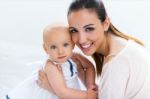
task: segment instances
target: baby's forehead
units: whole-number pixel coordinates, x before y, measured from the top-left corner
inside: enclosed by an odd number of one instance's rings
[[[55,27],[50,27],[49,32],[68,32],[68,27],[64,26],[59,26]]]
[[[48,25],[47,25],[44,30],[52,30],[55,29],[53,30],[58,29],[67,29],[69,27],[67,25],[60,23],[53,23]]]
[[[54,24],[52,25],[48,25],[44,30],[44,34],[49,33],[62,32],[68,32],[68,26],[64,25],[61,25],[57,24],[59,25]]]
[[[59,27],[55,28],[52,28],[48,31],[46,33],[47,36],[60,35],[70,35],[68,29],[69,28],[63,27]]]
[[[57,24],[51,24],[53,25],[49,25],[46,27],[45,28],[43,32],[43,37],[45,38],[47,36],[55,34],[55,35],[61,33],[61,34],[65,33],[69,33],[68,28],[68,26],[67,25]]]

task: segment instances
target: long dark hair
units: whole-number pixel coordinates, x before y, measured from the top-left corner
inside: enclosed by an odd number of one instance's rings
[[[68,15],[72,12],[77,11],[83,9],[91,10],[95,12],[96,12],[96,13],[98,17],[101,22],[104,22],[107,16],[107,13],[104,6],[103,2],[100,0],[74,0],[71,4],[68,11]],[[135,38],[121,32],[111,23],[109,27],[107,32],[123,38],[127,40],[130,39],[131,39],[140,44],[140,45],[144,45],[141,41]],[[98,76],[101,75],[103,63],[104,61],[104,55],[95,52],[92,56],[96,64],[96,71]],[[111,32],[108,32],[109,31]]]

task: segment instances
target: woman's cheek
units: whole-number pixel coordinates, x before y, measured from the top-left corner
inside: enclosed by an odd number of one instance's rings
[[[72,39],[73,43],[75,43],[76,44],[78,40],[78,37],[76,35],[72,35]]]

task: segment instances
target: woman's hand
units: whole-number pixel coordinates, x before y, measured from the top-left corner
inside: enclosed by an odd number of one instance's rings
[[[39,86],[40,87],[47,90],[52,92],[52,89],[49,83],[47,76],[43,70],[39,70],[38,74],[38,78],[37,83]]]
[[[78,53],[74,53],[72,57],[72,59],[77,65],[78,75],[80,79],[87,88],[91,85],[94,85],[95,83],[95,69],[93,63],[92,65],[92,61],[91,63],[87,58],[82,55]]]
[[[98,99],[98,91],[95,87],[94,85],[93,87],[92,87],[88,89],[87,90],[88,99]]]
[[[82,56],[78,53],[74,53],[72,57],[72,59],[76,64],[77,66],[78,76],[82,82],[83,83],[85,84],[85,73],[86,69],[81,62],[80,58],[81,59],[80,57]]]

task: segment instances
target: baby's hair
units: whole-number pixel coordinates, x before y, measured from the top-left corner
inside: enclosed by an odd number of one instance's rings
[[[45,27],[43,31],[43,41],[44,43],[48,34],[52,33],[53,30],[55,30],[63,28],[68,28],[68,25],[65,24],[61,22],[57,22],[50,24]]]

